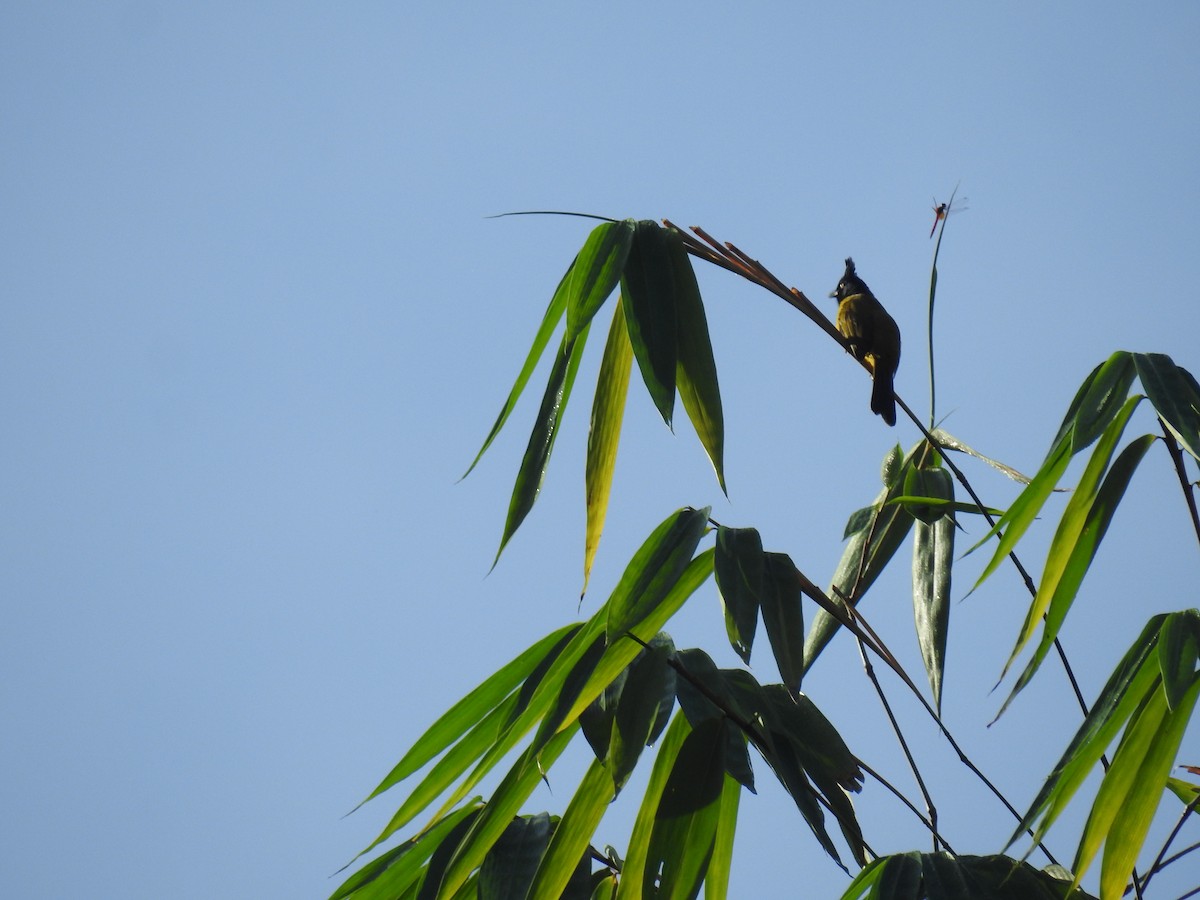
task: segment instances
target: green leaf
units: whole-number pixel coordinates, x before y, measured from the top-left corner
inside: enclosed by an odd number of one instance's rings
[[[921,853],[906,853],[887,857],[880,876],[877,894],[882,900],[916,900],[920,896],[922,883],[922,870]]]
[[[705,900],[726,900],[731,870],[734,839],[741,793],[741,785],[731,777],[725,777],[717,817],[718,821],[713,850],[704,883],[705,893]]]
[[[510,502],[503,535],[493,566],[509,540],[529,513],[540,490],[587,339],[587,327],[572,341],[564,341],[556,357],[543,398],[518,474]]]
[[[677,350],[676,380],[680,398],[713,467],[722,491],[728,494],[723,470],[724,422],[716,368],[704,308],[695,275],[681,237],[676,231],[666,231],[665,238],[672,268],[676,310]]]
[[[448,865],[464,839],[485,812],[485,806],[477,814],[464,818],[445,838],[434,850],[425,869],[424,877],[415,895],[415,900],[435,900],[441,893],[439,889]],[[452,888],[446,892],[449,896],[453,892]]]
[[[698,509],[681,509],[660,524],[633,557],[607,604],[608,614],[606,637],[610,644],[620,638],[638,622],[647,617],[669,592],[689,563],[707,524],[709,508]]]
[[[698,895],[714,849],[724,781],[724,722],[718,718],[703,723],[685,737],[663,789],[650,838],[644,872],[644,883],[652,883],[657,875],[659,888],[655,896],[664,900],[690,900]]]
[[[1197,663],[1200,659],[1200,610],[1190,609],[1167,615],[1159,633],[1159,646],[1158,660],[1168,707],[1173,710],[1179,707],[1186,692],[1190,689],[1197,679]]]
[[[354,893],[356,900],[366,900],[370,897],[397,896],[416,881],[425,862],[449,835],[457,831],[459,839],[483,805],[477,798],[466,806],[441,819],[424,831],[366,864],[346,880],[331,896],[328,900],[342,900]]]
[[[653,896],[653,882],[645,883],[644,878],[652,832],[655,826],[657,809],[683,743],[691,731],[685,716],[681,713],[675,715],[659,745],[652,771],[639,808],[628,844],[629,852],[624,864],[616,896],[617,900],[641,900],[645,896]]]
[[[760,536],[756,529],[720,527],[717,532],[716,553],[714,561],[716,582],[724,608],[727,635],[734,650],[745,663],[749,664],[756,629],[765,573],[765,559]]]
[[[1140,705],[1160,677],[1157,666],[1157,639],[1165,615],[1153,616],[1117,666],[1075,735],[1006,845],[1010,846],[1041,816],[1033,835],[1033,845],[1040,841],[1094,767],[1121,727]]]
[[[639,368],[652,399],[669,428],[672,421],[676,382],[677,349],[676,326],[676,303],[673,267],[664,230],[652,221],[638,221],[632,247],[621,280],[628,331]]]
[[[475,467],[504,425],[516,404],[539,360],[552,334],[566,311],[570,289],[570,283],[574,265],[574,261],[561,280],[544,315],[524,364],[492,428],[474,459],[462,477],[465,478]]]
[[[443,715],[422,735],[382,782],[372,791],[367,800],[380,794],[418,770],[448,747],[469,729],[495,710],[501,700],[511,692],[545,659],[561,650],[563,639],[579,626],[569,625],[558,629],[539,640],[475,688]]]
[[[486,855],[479,872],[478,887],[478,900],[525,900],[535,873],[550,841],[552,826],[550,816],[544,812],[529,816],[519,816],[513,819]]]
[[[1144,354],[1136,353],[1133,357],[1137,372],[1148,397],[1158,414],[1179,443],[1196,459],[1200,461],[1200,387],[1193,376],[1185,369],[1176,365],[1170,357],[1164,354]]]
[[[1052,646],[1070,609],[1085,575],[1098,550],[1118,505],[1137,466],[1155,439],[1152,435],[1144,435],[1128,445],[1113,464],[1099,490],[1093,492],[1090,485],[1081,484],[1071,501],[1079,499],[1089,503],[1082,526],[1073,536],[1069,529],[1061,545],[1057,533],[1048,555],[1046,570],[1051,576],[1044,576],[1032,607],[1039,607],[1045,584],[1052,583],[1053,596],[1049,600],[1041,642],[1016,683],[1001,712],[1030,681]],[[1096,454],[1101,453],[1104,441],[1097,447]],[[1115,418],[1111,427],[1116,428],[1120,420]],[[1063,523],[1067,522],[1068,513],[1064,511]],[[1060,522],[1060,534],[1064,532]]]
[[[650,743],[655,725],[666,720],[673,702],[676,686],[675,673],[668,661],[674,650],[673,643],[667,635],[659,635],[638,657],[629,667],[629,675],[619,701],[614,719],[609,763],[615,794],[623,787],[635,767],[643,748]]]
[[[854,601],[861,599],[903,543],[914,521],[913,517],[901,507],[889,505],[891,500],[903,495],[903,472],[911,464],[915,454],[922,452],[925,444],[922,440],[899,465],[895,461],[896,450],[890,451],[884,465],[885,487],[869,508],[856,512],[847,528],[849,540],[836,569],[827,594],[834,603],[856,591]],[[807,636],[804,649],[805,669],[809,668],[840,626],[838,621],[823,609],[817,611]]]
[[[447,869],[440,888],[442,895],[458,890],[474,870],[482,864],[484,858],[544,776],[576,733],[577,727],[572,726],[555,735],[538,754],[530,750],[521,755],[501,782],[463,839]]]
[[[955,531],[953,520],[946,514],[929,522],[919,519],[914,525],[913,559],[912,564],[914,615],[917,637],[936,708],[940,716],[943,678],[948,632],[952,568]],[[924,486],[932,496],[953,502],[954,486],[949,472],[941,468],[924,470]]]
[[[586,524],[583,592],[585,592],[597,549],[605,523],[632,365],[632,351],[622,310],[622,300],[618,298],[601,363],[592,410],[585,464]]]
[[[1055,454],[1060,442],[1069,443],[1071,456],[1087,448],[1106,428],[1126,399],[1135,374],[1135,369],[1131,354],[1125,351],[1117,351],[1091,372],[1076,394],[1053,442],[1044,467]]]
[[[592,231],[571,268],[567,314],[567,340],[573,339],[583,331],[618,284],[631,248],[636,224],[632,219],[602,223]]]
[[[612,796],[610,775],[600,760],[594,760],[585,774],[554,832],[529,889],[528,900],[559,900],[588,849],[589,843],[605,812]]]
[[[804,668],[804,630],[800,588],[796,575],[796,567],[787,553],[765,553],[765,572],[761,602],[763,622],[778,668],[782,682],[792,692],[799,691]]]

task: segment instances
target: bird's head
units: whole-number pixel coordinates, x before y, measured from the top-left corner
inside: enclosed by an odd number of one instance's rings
[[[835,290],[829,295],[840,301],[857,294],[870,293],[870,290],[862,279],[857,276],[853,259],[848,256],[845,261],[845,271]]]

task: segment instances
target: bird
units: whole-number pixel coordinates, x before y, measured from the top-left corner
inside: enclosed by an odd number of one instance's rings
[[[896,412],[893,382],[900,358],[901,342],[899,328],[863,280],[857,275],[853,258],[845,259],[845,271],[836,288],[830,295],[839,301],[835,324],[837,329],[846,340],[855,358],[866,363],[874,378],[870,407],[873,413],[880,415],[889,426],[895,426]]]

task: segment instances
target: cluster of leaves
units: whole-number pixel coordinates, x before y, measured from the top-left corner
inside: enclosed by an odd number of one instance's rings
[[[845,628],[918,696],[922,694],[861,616],[861,599],[912,533],[913,616],[933,703],[925,707],[949,739],[940,717],[957,516],[985,516],[997,545],[976,586],[1010,558],[1076,455],[1095,445],[1059,523],[1008,665],[1012,665],[1043,623],[1040,639],[1000,712],[1034,677],[1060,630],[1134,472],[1158,436],[1143,434],[1117,451],[1133,413],[1145,398],[1155,408],[1168,447],[1200,459],[1200,386],[1165,355],[1118,352],[1094,370],[1079,389],[1039,471],[1004,513],[984,507],[948,454],[959,449],[1019,477],[942,430],[930,431],[906,454],[898,445],[885,457],[881,493],[848,518],[845,550],[827,590],[822,591],[783,553],[765,551],[756,529],[716,526],[705,509],[680,509],[660,524],[637,551],[611,595],[592,617],[551,632],[475,689],[431,726],[368,798],[426,771],[366,854],[441,802],[415,835],[360,867],[332,898],[605,898],[726,896],[741,790],[756,790],[751,750],[766,763],[828,856],[844,865],[824,819],[832,814],[851,857],[862,869],[845,898],[1084,897],[1078,882],[1104,844],[1101,897],[1121,896],[1166,786],[1194,808],[1197,787],[1168,777],[1200,690],[1200,613],[1194,610],[1155,616],[1130,648],[1009,841],[1028,831],[1038,843],[1120,733],[1120,743],[1097,795],[1071,870],[1039,871],[1011,857],[913,853],[874,857],[849,797],[862,787],[864,767],[801,687],[804,674],[839,629]],[[670,426],[677,391],[724,490],[722,404],[703,306],[688,254],[703,255],[678,230],[626,219],[596,227],[559,284],[515,383],[479,455],[503,427],[556,329],[566,322],[512,494],[498,556],[530,511],[538,494],[593,318],[620,284],[593,401],[586,464],[585,586],[602,532],[633,359],[663,420]],[[748,664],[761,619],[781,682],[763,686],[746,669],[720,669],[702,649],[677,649],[663,627],[713,573],[731,647]],[[581,732],[594,757],[562,815],[522,813],[522,807],[566,747]],[[592,844],[603,816],[651,744],[657,751],[624,857]],[[474,792],[514,752],[516,757],[486,802]],[[831,328],[799,293],[794,304],[829,332]],[[805,637],[802,597],[817,606]],[[973,501],[956,500],[956,481]],[[1136,377],[1146,394],[1130,393]],[[699,546],[715,530],[714,547]]]

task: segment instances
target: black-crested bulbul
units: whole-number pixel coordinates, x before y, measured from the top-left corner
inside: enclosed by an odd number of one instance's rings
[[[898,326],[856,272],[853,260],[848,257],[845,261],[845,272],[831,296],[837,298],[838,306],[835,324],[837,329],[846,339],[855,358],[867,363],[873,378],[871,410],[891,426],[896,423],[896,413],[893,380],[899,363],[901,344]]]

